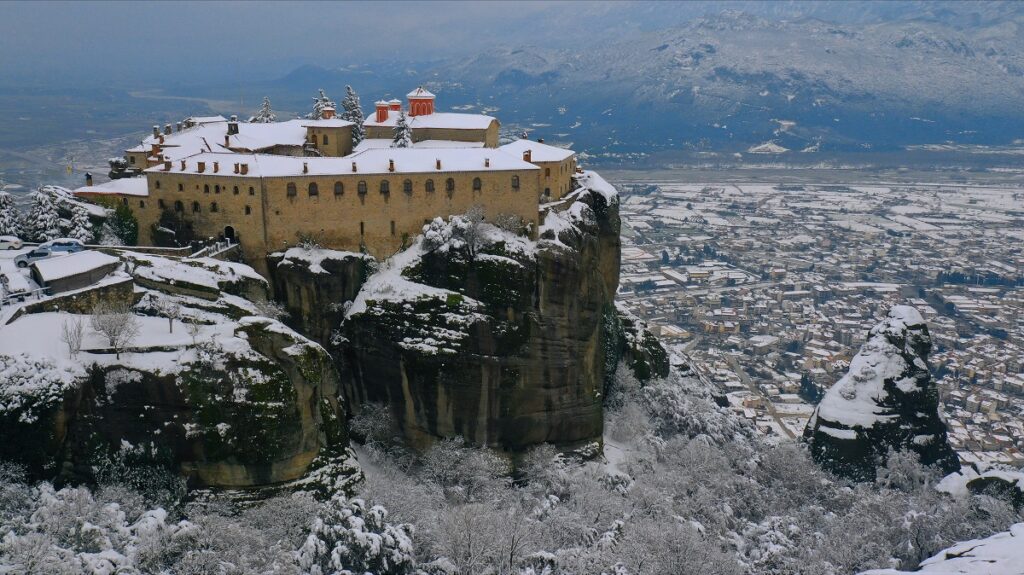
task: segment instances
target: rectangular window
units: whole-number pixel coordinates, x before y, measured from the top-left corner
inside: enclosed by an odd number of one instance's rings
[[[135,156],[129,156],[129,162],[130,164],[134,164],[136,163],[136,159]]]
[[[361,236],[364,235],[364,222],[360,222],[359,226],[360,230],[360,234]]]
[[[392,236],[396,235],[396,230],[395,221],[392,220],[390,223],[390,232]]]

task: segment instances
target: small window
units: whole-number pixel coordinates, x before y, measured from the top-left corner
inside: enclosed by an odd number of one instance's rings
[[[326,135],[323,135],[322,140],[323,145],[328,145],[329,143],[328,135],[324,134]]]
[[[183,185],[182,183],[178,183],[177,188],[179,192],[182,192],[183,190]]]
[[[395,221],[391,219],[390,224],[390,232],[392,236],[396,236],[396,228]]]
[[[343,196],[344,192],[344,186],[342,182],[338,181],[334,185],[334,193],[335,197]]]
[[[239,187],[237,186],[233,186],[233,190],[232,188],[233,195],[239,195]]]
[[[139,205],[140,208],[145,208],[145,202],[144,200],[140,200]]]
[[[545,177],[550,177],[550,168],[548,167],[549,168],[545,168]]]
[[[183,212],[183,203],[180,201],[175,201],[174,208],[176,212]]]
[[[545,188],[544,193],[545,196],[550,196],[550,188]]]
[[[295,184],[291,182],[289,182],[286,187],[287,191],[287,196],[290,197],[295,197],[297,194],[297,188]]]
[[[161,185],[160,180],[155,180],[155,189],[161,189]]]
[[[473,179],[472,186],[474,191],[480,191],[482,188],[482,180],[478,177],[477,177]]]
[[[248,192],[250,196],[254,196],[255,194],[254,187],[250,186],[248,189]]]
[[[134,156],[129,156],[129,163],[131,164],[135,164],[136,162],[136,157]]]
[[[403,183],[403,191],[408,194],[411,194],[413,191],[413,184],[411,180],[410,179],[406,179]]]
[[[160,199],[158,199],[158,207],[161,209],[165,208],[165,204],[164,200]]]
[[[193,202],[192,207],[193,214],[194,213],[199,213],[201,210],[200,203],[198,202]]]
[[[317,145],[318,141],[317,136],[316,134],[312,134],[311,137],[311,141],[313,145]]]
[[[245,216],[246,215],[250,215],[251,213],[251,207],[248,205],[246,205],[244,209]]]
[[[218,183],[217,185],[214,186],[214,192],[215,194],[219,194],[221,190],[221,189]]]
[[[451,192],[455,191],[455,180],[452,178],[448,178],[446,181],[446,191]]]
[[[203,190],[205,194],[209,194],[210,192],[210,187],[208,184],[204,184]]]
[[[314,182],[310,182],[308,186],[308,195],[311,197],[317,197],[319,194],[318,189],[318,185]]]
[[[380,184],[380,193],[383,194],[388,194],[390,191],[389,181],[387,180],[382,180]]]
[[[520,187],[520,179],[518,175],[513,175],[511,181],[512,188],[518,190]]]
[[[361,236],[364,235],[364,231],[365,227],[364,222],[361,221],[359,225],[360,233]]]
[[[210,211],[213,212],[218,212],[218,206],[217,202],[212,202],[210,207]]]
[[[432,179],[428,179],[425,183],[425,191],[431,193],[435,191],[434,181]]]
[[[367,185],[366,181],[360,181],[358,182],[357,187],[357,192],[360,194],[366,194],[367,192]]]
[[[122,198],[122,203],[127,206],[129,202],[128,199],[129,198]]]

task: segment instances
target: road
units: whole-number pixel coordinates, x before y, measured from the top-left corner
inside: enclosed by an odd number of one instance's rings
[[[747,373],[739,364],[734,356],[727,354],[725,356],[730,366],[740,379],[743,384],[747,386],[750,391],[764,400],[765,409],[778,425],[790,439],[796,439],[796,437],[783,422],[776,412],[774,404],[766,397],[764,397],[760,390]]]

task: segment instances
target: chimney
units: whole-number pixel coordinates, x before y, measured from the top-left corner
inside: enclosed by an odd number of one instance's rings
[[[227,127],[227,135],[234,135],[239,133],[239,129],[236,115],[232,117],[231,121],[228,122]]]
[[[240,166],[240,171],[241,175],[247,175],[248,173],[248,169],[249,167],[247,163],[242,163]]]
[[[160,129],[158,125],[154,125],[152,128],[153,132],[152,132],[154,138],[159,136],[160,134]]]
[[[214,163],[213,161],[213,173],[218,173],[219,171],[219,162],[215,161]]]
[[[185,171],[186,169],[186,160],[181,160],[180,163],[180,169],[181,171]]]
[[[86,182],[86,186],[92,186],[93,184],[93,177],[91,173],[87,172],[86,172],[85,176]]]
[[[308,162],[303,162],[303,174],[308,174],[309,170],[308,166]]]
[[[205,163],[204,161],[201,161],[197,162],[197,172],[200,173],[204,173],[205,169]]]
[[[182,124],[181,122],[177,122],[176,125],[176,132],[180,132],[182,129]]]
[[[532,150],[525,150],[523,153],[523,160],[526,162],[532,162]]]
[[[489,158],[485,158],[484,166],[486,167],[490,167],[490,162]]]
[[[160,144],[163,144],[165,140],[163,135],[159,135],[158,140]]]
[[[163,163],[163,171],[165,171],[169,172],[171,169],[172,162],[169,160],[165,160]]]
[[[401,101],[397,99],[393,99],[388,102],[389,109],[392,111],[401,111]]]
[[[237,174],[239,173],[239,163],[234,163],[234,173]]]
[[[381,123],[387,121],[388,117],[388,103],[384,101],[379,101],[375,103],[376,109],[376,122]]]
[[[229,148],[230,146],[230,135],[225,135],[224,140],[224,146],[225,148]]]
[[[544,143],[544,139],[542,138],[538,138],[537,141],[539,143]]]
[[[389,172],[394,172],[395,170],[395,164],[393,159],[389,159]]]
[[[169,124],[165,124],[164,129],[164,134],[169,136],[172,132],[172,128],[171,124],[167,123]]]
[[[441,161],[438,157],[438,159],[436,159],[436,169],[439,170],[441,169]]]
[[[321,119],[329,120],[334,118],[336,112],[335,108],[331,107],[326,107],[321,110]]]

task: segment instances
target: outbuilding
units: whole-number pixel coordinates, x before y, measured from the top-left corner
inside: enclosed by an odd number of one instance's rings
[[[60,257],[53,257],[31,263],[31,275],[39,286],[47,289],[49,296],[86,287],[99,281],[115,270],[120,264],[120,259],[100,252],[91,250],[74,253]]]

